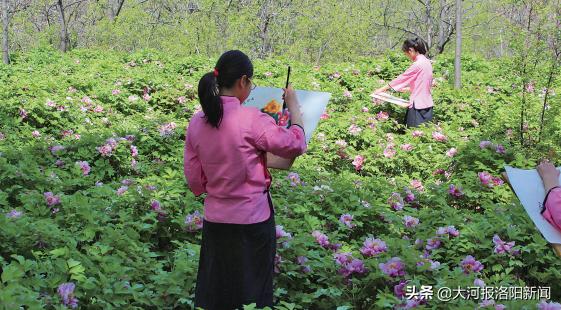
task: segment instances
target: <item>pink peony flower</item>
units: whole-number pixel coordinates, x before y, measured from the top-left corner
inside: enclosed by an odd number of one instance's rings
[[[457,149],[456,148],[452,148],[450,149],[446,152],[446,156],[450,157],[454,157],[457,153]]]
[[[360,171],[362,169],[364,161],[364,157],[361,155],[356,155],[352,163],[355,168],[356,171]]]
[[[116,192],[116,193],[118,196],[122,196],[128,189],[128,186],[121,186]]]
[[[371,257],[387,251],[387,246],[385,242],[379,239],[369,238],[367,238],[364,242],[363,246],[360,250],[361,253],[366,257]]]
[[[80,169],[81,169],[84,176],[89,174],[91,169],[88,162],[86,161],[77,161],[76,164],[79,165]]]
[[[461,266],[465,274],[468,274],[472,272],[477,273],[483,270],[484,266],[472,256],[468,255],[461,263]]]
[[[463,197],[464,194],[461,187],[457,187],[453,184],[452,183],[449,187],[449,193],[452,197],[456,198],[460,198]]]
[[[107,157],[111,155],[113,150],[113,149],[110,144],[105,144],[100,147],[98,147],[96,148],[99,153],[104,157]]]
[[[24,213],[15,209],[13,209],[8,213],[6,215],[7,218],[15,219],[20,218],[23,214]]]
[[[433,132],[432,135],[433,139],[434,139],[439,142],[445,142],[447,141],[447,137],[443,134],[440,132]]]
[[[114,89],[113,91],[112,89],[112,95],[118,95],[122,92],[118,89]]]
[[[320,117],[321,120],[325,120],[329,118],[329,114],[326,112],[324,112]]]
[[[335,261],[341,267],[338,272],[345,278],[351,277],[350,276],[355,273],[362,274],[367,272],[367,270],[364,265],[364,264],[361,260],[353,258],[351,253],[338,253],[334,255]]]
[[[402,280],[398,284],[394,286],[394,294],[395,294],[397,298],[401,299],[406,296],[406,288],[408,282],[410,282],[406,280]]]
[[[344,90],[343,95],[346,98],[351,99],[352,97],[352,93],[348,90]]]
[[[506,154],[506,150],[504,146],[500,144],[497,144],[495,149],[497,153],[502,154]]]
[[[367,107],[362,107],[361,111],[362,109],[362,112],[366,113],[370,111],[369,110]]]
[[[69,283],[64,283],[60,285],[59,286],[57,290],[58,293],[62,301],[63,305],[69,307],[73,308],[73,309],[78,307],[78,299],[74,297],[75,284],[71,282]]]
[[[363,129],[354,124],[352,124],[349,128],[349,133],[350,133],[354,136],[359,135],[362,130]]]
[[[387,120],[389,118],[389,114],[387,112],[381,111],[380,112],[376,114],[376,118],[381,121]]]
[[[413,145],[409,144],[403,144],[402,146],[401,144],[401,149],[407,152],[408,152],[414,149]]]
[[[534,92],[535,88],[535,81],[531,81],[531,82],[527,84],[526,89],[526,91],[530,93]]]
[[[52,207],[56,205],[60,204],[60,197],[55,195],[51,192],[45,192],[44,195],[46,202],[49,207]]]
[[[422,192],[424,189],[424,187],[421,181],[415,179],[410,182],[411,187],[412,187],[418,191]]]
[[[509,242],[505,242],[501,240],[499,236],[495,234],[492,239],[494,244],[495,244],[494,253],[499,254],[508,253],[512,253],[513,249],[512,249],[515,245],[514,241]]]
[[[384,157],[389,158],[393,158],[395,156],[396,152],[393,146],[389,145],[384,149],[383,153]]]
[[[160,202],[157,200],[153,200],[151,203],[151,208],[152,210],[157,212],[162,211]]]
[[[489,147],[492,146],[492,142],[491,141],[483,140],[485,141],[481,141],[479,145],[481,149],[484,149]]]
[[[440,239],[435,237],[436,238],[431,238],[427,240],[426,250],[433,250],[439,248],[441,245],[441,241]]]
[[[284,230],[283,226],[281,225],[276,225],[275,230],[276,228],[276,239],[285,238],[292,239],[292,235]]]
[[[318,232],[317,230],[312,232],[312,236],[315,238],[319,245],[323,247],[324,248],[328,248],[330,244],[327,236],[319,231]]]
[[[343,224],[347,226],[349,228],[354,228],[355,226],[355,225],[351,223],[353,219],[353,216],[350,214],[344,214],[340,217],[339,221]]]
[[[53,101],[49,99],[47,99],[46,104],[47,107],[56,107],[56,103]]]
[[[415,137],[419,137],[423,136],[423,132],[418,130],[416,130],[412,132],[412,136]]]
[[[480,287],[483,288],[485,287],[485,282],[483,280],[479,279],[475,279],[474,282],[474,286]]]
[[[59,152],[65,149],[65,147],[60,145],[56,145],[51,147],[50,146],[50,150],[53,155],[55,155]]]
[[[399,193],[393,192],[391,196],[387,199],[389,200],[387,201],[394,210],[399,211],[403,209],[404,203],[403,199]]]
[[[186,98],[185,96],[181,96],[177,98],[177,100],[179,104],[184,104],[186,102]]]
[[[443,227],[439,227],[437,230],[436,234],[439,235],[443,235],[447,234],[451,237],[455,237],[459,236],[459,232],[455,227],[455,226],[450,225],[452,226]]]
[[[394,257],[385,263],[380,263],[379,266],[382,272],[391,277],[396,277],[405,275],[405,266],[402,262],[400,258],[396,257]]]
[[[202,229],[203,225],[203,221],[204,219],[201,215],[197,209],[194,213],[187,215],[184,222],[185,222],[187,231],[192,232]]]
[[[342,149],[347,147],[348,145],[346,141],[342,140],[338,140],[334,143]]]
[[[559,303],[553,302],[541,301],[537,306],[538,310],[561,310],[561,304]]]
[[[131,152],[131,156],[133,157],[137,157],[138,155],[138,151],[136,146],[132,145],[130,147]]]
[[[412,191],[408,188],[407,187],[404,189],[405,195],[405,202],[410,203],[414,201],[415,201],[416,198]]]
[[[407,228],[412,228],[418,225],[419,223],[419,219],[408,215],[405,215],[403,220],[404,224]]]
[[[32,136],[35,138],[37,138],[41,136],[40,132],[36,130],[35,129],[32,133]]]
[[[293,188],[294,187],[298,185],[302,185],[302,183],[298,174],[299,173],[293,172],[292,172],[288,174],[287,179],[290,180],[290,184]]]
[[[81,100],[82,103],[88,104],[92,104],[93,102],[88,96],[84,96]]]

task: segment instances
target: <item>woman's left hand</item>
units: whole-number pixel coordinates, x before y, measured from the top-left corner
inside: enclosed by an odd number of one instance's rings
[[[379,94],[384,92],[389,88],[386,86],[379,88],[374,91],[374,94]]]
[[[560,173],[553,164],[548,161],[549,160],[544,160],[537,166],[537,170],[543,182],[546,193],[553,187],[559,186],[559,177]]]

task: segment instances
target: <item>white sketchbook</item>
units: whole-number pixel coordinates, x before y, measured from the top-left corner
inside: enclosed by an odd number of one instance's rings
[[[372,94],[371,97],[387,102],[398,105],[398,106],[407,108],[410,104],[409,101],[403,99],[389,94],[384,92],[377,94]]]
[[[504,166],[510,183],[520,201],[528,214],[540,232],[549,243],[561,244],[561,233],[552,226],[541,214],[542,204],[546,194],[543,185],[541,178],[536,170],[526,170],[514,168],[509,166]]]
[[[300,90],[296,90],[296,95],[300,104],[300,108],[303,116],[304,129],[306,136],[306,142],[309,142],[315,129],[316,129],[321,116],[325,111],[331,96],[331,93],[323,92]],[[265,87],[257,87],[256,89],[252,90],[248,98],[245,100],[244,105],[257,107],[263,112],[269,114],[276,120],[282,109],[283,100],[282,99],[283,91],[281,88]]]

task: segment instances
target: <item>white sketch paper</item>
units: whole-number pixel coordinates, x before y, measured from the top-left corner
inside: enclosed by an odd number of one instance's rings
[[[409,101],[403,99],[389,94],[384,92],[377,94],[372,94],[371,97],[380,100],[394,104],[395,104],[401,107],[408,107],[409,105]]]
[[[309,142],[315,129],[316,129],[321,116],[324,112],[331,96],[331,93],[312,91],[300,90],[296,90],[296,95],[300,104],[300,108],[303,116],[304,129],[306,136],[306,141]],[[276,119],[275,113],[279,113],[282,108],[282,99],[283,91],[281,88],[263,87],[258,87],[251,92],[251,93],[244,103],[244,105],[257,107],[264,112],[270,114]],[[269,110],[264,111],[264,108]]]
[[[509,181],[521,203],[532,220],[538,229],[549,243],[561,244],[561,233],[552,226],[541,214],[542,204],[546,194],[543,185],[541,178],[536,170],[526,170],[514,168],[509,166],[505,166]]]

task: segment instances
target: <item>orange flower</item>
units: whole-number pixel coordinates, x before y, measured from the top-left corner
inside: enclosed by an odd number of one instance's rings
[[[281,105],[274,99],[272,99],[263,109],[264,112],[269,113],[276,113],[280,111],[281,107]]]

